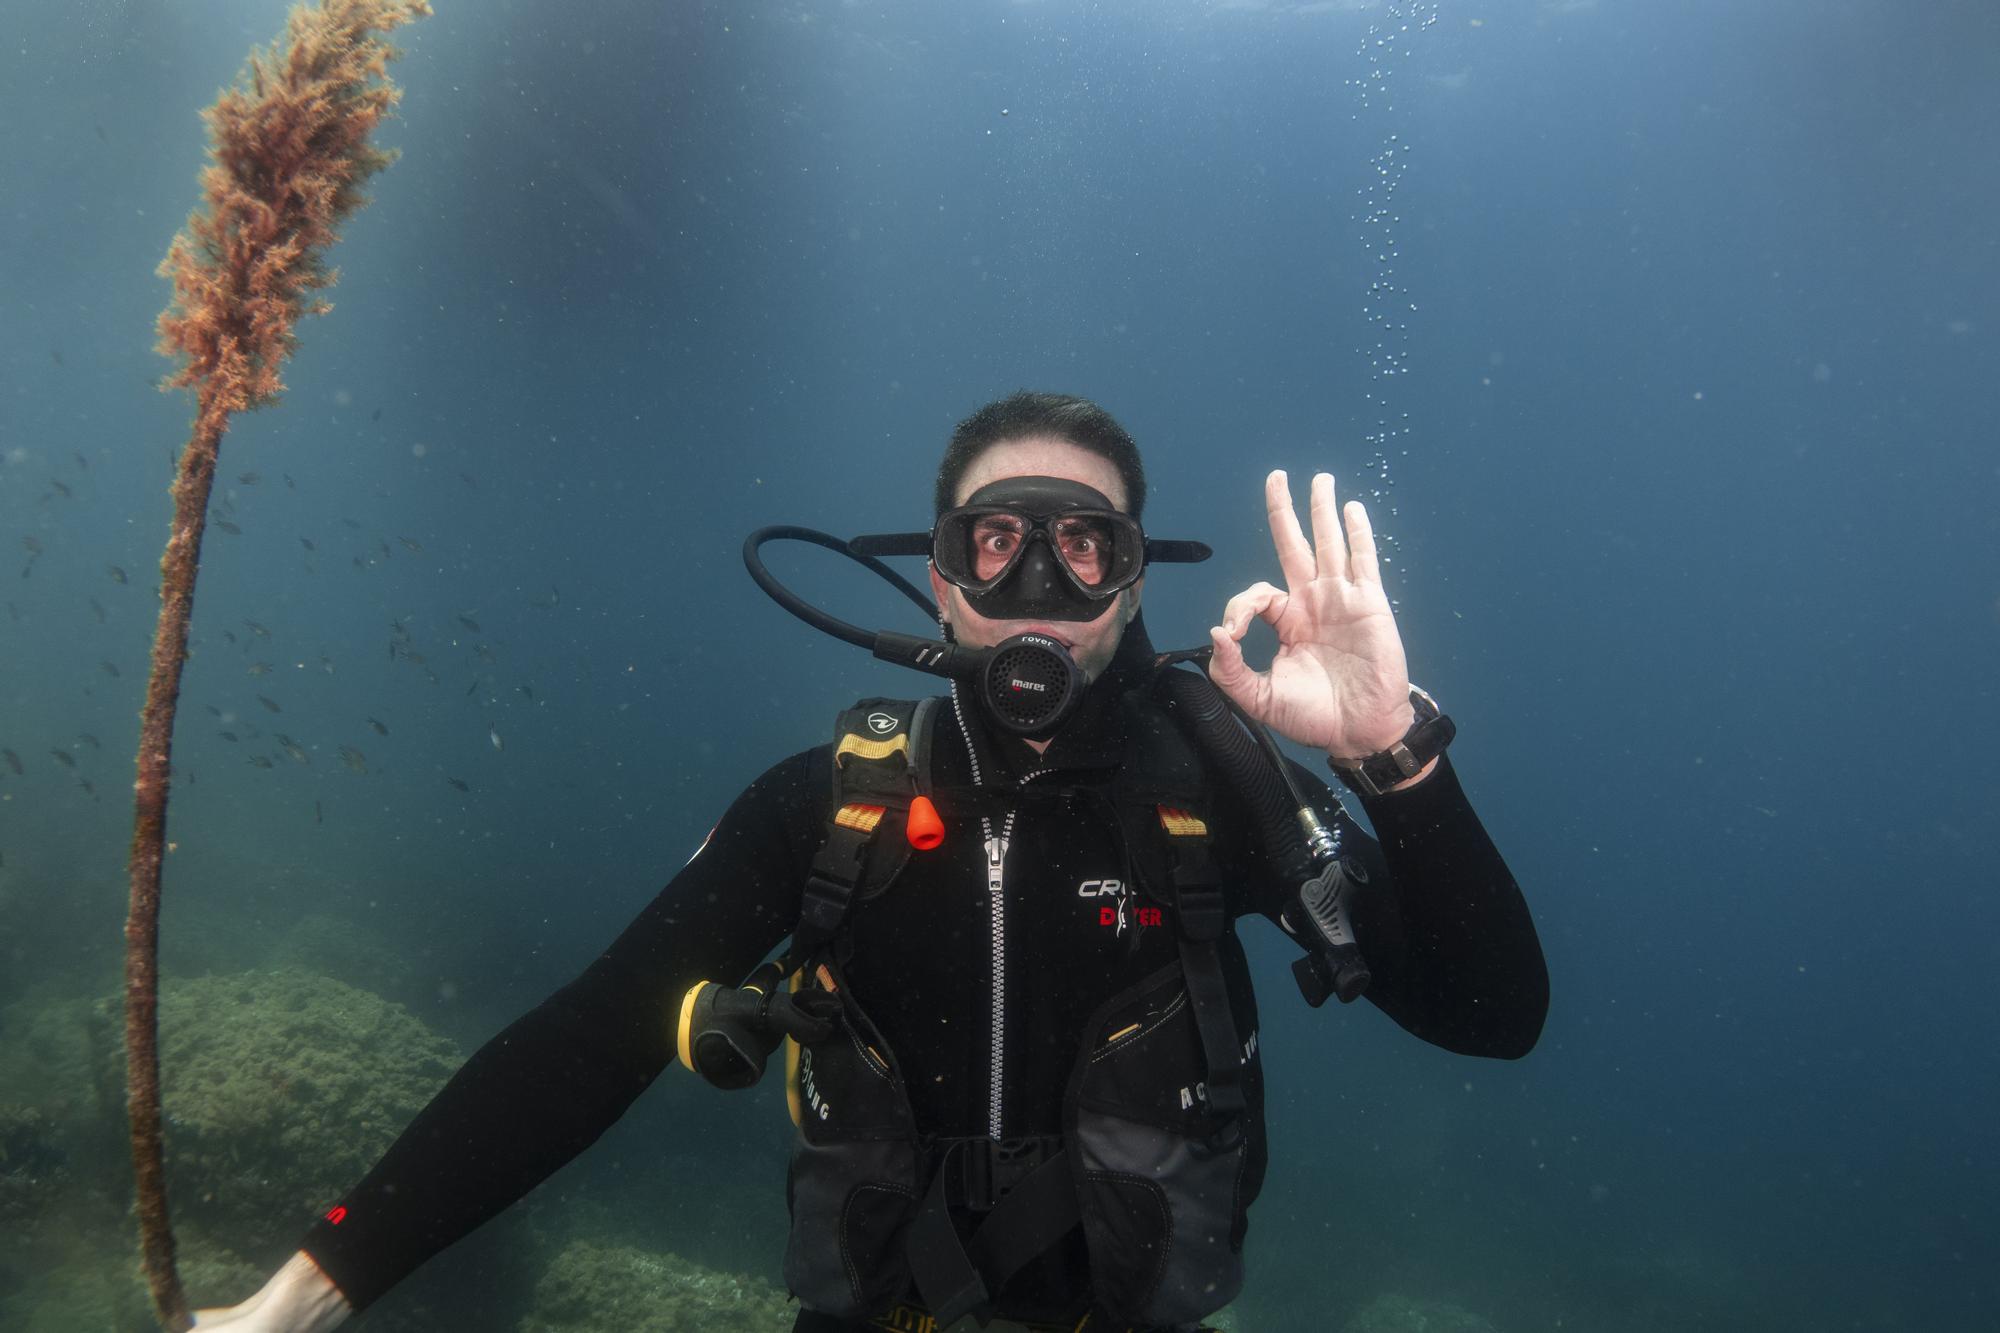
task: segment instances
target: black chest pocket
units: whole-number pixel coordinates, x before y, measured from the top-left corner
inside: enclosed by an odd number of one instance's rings
[[[1173,962],[1109,1001],[1093,1016],[1073,1079],[1067,1133],[1098,1300],[1116,1317],[1140,1323],[1171,1324],[1197,1320],[1225,1304],[1241,1289],[1247,1209],[1261,1186],[1266,1152],[1263,1139],[1261,1080],[1254,1005],[1236,1006],[1246,1110],[1226,1116],[1209,1107],[1202,1042],[1180,962]]]
[[[837,1315],[861,1315],[885,1308],[904,1291],[908,1278],[900,1240],[924,1185],[923,1161],[902,1082],[886,1040],[859,1007],[834,964],[822,964],[820,983],[842,994],[843,1021],[829,1037],[800,1049],[793,1075],[794,1112],[799,1124],[788,1175],[788,1203],[792,1224],[783,1268],[789,1290],[812,1308]]]

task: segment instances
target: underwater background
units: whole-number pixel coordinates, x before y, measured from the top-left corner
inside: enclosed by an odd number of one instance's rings
[[[737,553],[751,528],[791,521],[847,534],[921,527],[951,425],[1016,387],[1083,393],[1118,415],[1147,454],[1151,531],[1210,542],[1217,558],[1149,579],[1146,620],[1161,648],[1200,643],[1230,592],[1276,573],[1260,497],[1267,469],[1332,470],[1382,531],[1412,673],[1459,722],[1453,762],[1536,912],[1554,998],[1541,1047],[1518,1064],[1461,1059],[1408,1038],[1371,1008],[1300,1004],[1276,932],[1256,926],[1274,1154],[1233,1326],[1250,1330],[1974,1330],[2000,1322],[1995,965],[2000,962],[2000,668],[2000,151],[2000,9],[1982,0],[1683,0],[729,4],[438,0],[437,15],[397,34],[403,104],[380,138],[403,153],[344,231],[331,315],[305,322],[282,404],[237,418],[223,446],[178,723],[163,918],[171,1197],[197,1304],[244,1300],[462,1056],[579,971],[685,861],[734,794],[858,697],[932,688],[798,624],[755,591]],[[136,1270],[116,1038],[132,764],[186,394],[160,395],[152,324],[170,292],[154,270],[198,195],[203,108],[284,25],[276,0],[86,1],[12,11],[0,74],[0,1081],[0,1328],[148,1328]],[[354,1326],[372,1329],[780,1328],[786,1120],[777,1082],[728,1097],[671,1067],[617,1128],[523,1203],[419,1272]],[[919,631],[909,607],[858,570],[783,548],[777,572],[852,621]]]

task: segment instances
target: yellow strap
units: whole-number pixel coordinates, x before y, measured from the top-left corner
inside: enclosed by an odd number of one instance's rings
[[[857,733],[847,733],[837,745],[834,757],[837,766],[844,766],[844,757],[851,754],[866,760],[881,760],[893,755],[901,754],[907,764],[909,748],[908,732],[904,731],[889,739],[876,739],[865,737]]]
[[[835,816],[835,824],[871,834],[881,821],[886,807],[857,803],[842,806]]]
[[[1201,818],[1186,810],[1161,804],[1156,807],[1162,826],[1171,837],[1207,837],[1209,828]]]
[[[803,1105],[798,1083],[798,1075],[800,1059],[800,1047],[796,1039],[788,1036],[784,1039],[785,1061],[785,1093],[788,1112],[795,1129],[802,1125]],[[787,989],[795,994],[801,989],[803,980],[801,972],[795,970],[786,981]]]

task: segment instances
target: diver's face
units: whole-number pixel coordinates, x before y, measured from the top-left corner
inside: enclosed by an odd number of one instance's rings
[[[1139,610],[1143,577],[1108,601],[1105,611],[1092,621],[990,619],[973,610],[962,590],[944,580],[933,566],[929,572],[933,593],[957,641],[973,647],[991,647],[1012,636],[1033,630],[1062,642],[1090,679],[1099,677],[1112,660],[1124,630]],[[995,481],[1024,476],[1051,477],[1083,483],[1109,498],[1120,511],[1128,511],[1128,498],[1119,472],[1108,460],[1057,437],[1034,436],[997,443],[978,456],[960,480],[952,503],[963,506],[973,493]]]

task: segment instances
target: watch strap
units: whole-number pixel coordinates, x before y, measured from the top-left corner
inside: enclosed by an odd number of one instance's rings
[[[1434,699],[1421,688],[1411,685],[1409,696],[1416,718],[1404,737],[1389,749],[1357,760],[1345,761],[1328,758],[1329,767],[1345,786],[1364,797],[1376,797],[1420,773],[1429,763],[1443,753],[1457,732],[1454,722],[1440,711]]]

